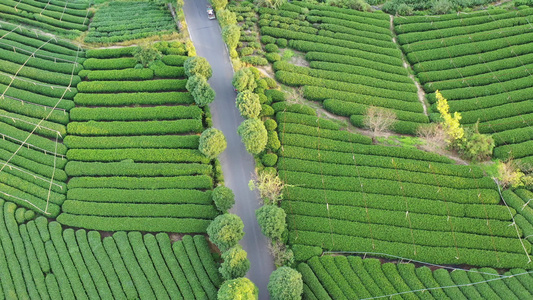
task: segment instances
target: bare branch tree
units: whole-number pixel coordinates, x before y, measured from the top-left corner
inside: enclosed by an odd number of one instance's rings
[[[424,125],[419,127],[417,131],[417,135],[425,141],[424,148],[429,151],[440,152],[446,148],[447,144],[447,135],[446,133],[440,124],[432,124],[428,125]]]
[[[396,115],[394,111],[380,107],[370,106],[367,110],[366,114],[363,120],[363,124],[368,128],[373,131],[375,135],[382,135],[386,131],[388,131],[391,127],[397,120]]]

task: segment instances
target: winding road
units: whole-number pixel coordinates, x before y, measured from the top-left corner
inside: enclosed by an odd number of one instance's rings
[[[228,147],[219,157],[224,174],[226,186],[232,189],[235,194],[235,204],[231,211],[243,219],[245,235],[240,243],[247,252],[251,265],[247,277],[255,283],[259,289],[259,299],[269,299],[267,287],[269,277],[274,268],[273,260],[268,249],[268,240],[262,233],[256,221],[255,210],[260,207],[258,194],[254,191],[250,191],[248,184],[255,167],[253,157],[247,152],[237,133],[237,128],[243,120],[235,106],[235,100],[236,94],[231,83],[233,75],[233,70],[227,49],[222,39],[220,26],[216,20],[208,20],[206,12],[207,0],[185,0],[184,10],[189,32],[198,56],[205,57],[211,65],[213,71],[213,75],[209,82],[216,93],[216,100],[210,105],[214,127],[222,130],[226,138]]]

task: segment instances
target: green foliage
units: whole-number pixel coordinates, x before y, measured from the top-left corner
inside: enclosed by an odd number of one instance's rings
[[[234,196],[235,198],[235,196],[233,192],[230,188],[223,186],[218,186],[213,190],[212,194],[212,198],[215,205],[219,211],[223,213],[227,213],[228,210],[232,208],[235,202]]]
[[[247,278],[236,278],[238,279],[228,280],[223,283],[218,292],[217,299],[220,300],[233,300],[237,299],[258,300],[258,290],[254,283]]]
[[[219,9],[221,10],[217,10],[217,18],[221,27],[223,28],[226,26],[231,25],[235,25],[237,22],[235,13],[228,9]]]
[[[215,158],[226,149],[227,143],[222,131],[215,128],[210,128],[203,131],[201,135],[199,141],[199,150],[205,155],[211,159]]]
[[[210,3],[218,14],[219,9],[220,10],[225,9],[226,5],[228,4],[228,0],[209,0]]]
[[[90,81],[92,82],[85,81],[78,84],[78,91],[84,93],[100,93],[135,92],[150,92],[169,91],[184,90],[188,80],[174,79],[160,79],[162,80],[140,81]]]
[[[285,221],[286,215],[285,211],[281,208],[274,205],[265,205],[256,210],[256,217],[263,234],[268,237],[272,239],[280,239],[283,232],[286,228],[286,224]]]
[[[266,127],[267,131],[271,131],[275,130],[278,126],[277,122],[275,120],[271,119],[268,119],[264,121],[265,129]]]
[[[187,81],[186,88],[191,94],[194,99],[196,104],[201,107],[207,105],[213,101],[214,101],[216,95],[214,90],[210,86],[207,81],[205,77],[201,75],[192,75]]]
[[[240,28],[236,25],[228,25],[222,28],[222,36],[224,41],[228,46],[230,50],[234,49],[236,48],[240,38],[241,33]]]
[[[248,90],[244,90],[243,92],[238,93],[236,100],[236,106],[239,110],[241,116],[245,118],[245,119],[256,118],[258,117],[261,111],[261,105],[259,101],[259,96],[256,94]]]
[[[268,140],[268,133],[264,126],[263,122],[257,119],[248,119],[241,123],[241,124],[238,128],[238,133],[241,137],[241,139],[245,146],[248,152],[253,154],[257,154],[264,150]]]
[[[102,94],[97,94],[79,93],[74,97],[74,101],[77,105],[86,106],[112,106],[145,105],[179,104],[191,104],[195,102],[190,93],[178,92],[160,92],[156,93],[144,92],[137,92],[135,93],[124,93]]]
[[[156,60],[161,59],[162,55],[162,53],[153,46],[155,45],[149,44],[142,44],[137,47],[132,53],[135,59],[146,68],[148,66]]]
[[[268,288],[271,299],[276,300],[295,300],[300,299],[303,291],[303,285],[302,276],[297,270],[287,267],[281,267],[271,273]]]
[[[211,67],[209,63],[205,58],[197,56],[192,56],[194,57],[190,57],[186,60],[185,61],[183,65],[185,69],[185,74],[189,77],[196,76],[194,75],[199,75],[203,76],[206,80],[210,78],[212,75],[212,71]]]
[[[247,257],[247,253],[243,250],[241,246],[237,244],[231,248],[226,251],[222,253],[222,257],[223,261],[219,269],[220,273],[225,280],[229,280],[234,279],[240,277],[244,277],[248,271],[250,267],[250,263]]]
[[[251,70],[250,68],[243,68],[236,72],[233,77],[232,82],[233,85],[238,92],[243,92],[247,90],[249,91],[253,91],[257,86],[257,84],[254,75]]]
[[[268,167],[272,167],[277,163],[278,157],[276,154],[272,153],[268,153],[268,154],[263,155],[262,160],[261,160],[264,166]]]
[[[231,214],[222,214],[217,217],[211,222],[207,228],[207,232],[211,241],[222,251],[225,251],[235,245],[241,240],[244,235],[243,228],[244,226],[242,221],[237,215]]]

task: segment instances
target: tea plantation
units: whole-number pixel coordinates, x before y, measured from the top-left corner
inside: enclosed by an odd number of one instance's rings
[[[0,299],[258,299],[257,288],[245,278],[250,266],[243,237],[247,229],[232,205],[244,200],[225,186],[221,162],[215,157],[227,147],[222,132],[214,129],[209,104],[216,96],[213,87],[234,84],[238,111],[244,119],[238,133],[249,152],[254,152],[257,176],[251,175],[249,187],[258,188],[265,206],[255,211],[260,229],[268,238],[278,273],[271,276],[268,290],[271,299],[533,299],[533,194],[530,182],[503,184],[495,165],[513,158],[528,176],[533,162],[532,39],[533,8],[527,6],[480,9],[442,15],[391,16],[381,11],[367,12],[337,7],[349,2],[289,1],[235,1],[211,1],[229,51],[218,49],[225,64],[243,70],[225,82],[195,50],[183,16],[182,1],[0,0]],[[443,119],[437,108],[437,90],[448,100],[450,112],[461,113],[460,123],[468,130],[473,128],[494,138],[493,162],[473,163],[457,158],[457,153],[424,151],[412,145],[391,145],[363,130],[370,106],[393,111],[397,119],[389,131],[409,138]],[[208,21],[204,3],[186,0]],[[236,108],[234,116],[213,112],[213,117],[229,119],[238,116]],[[201,30],[219,30],[218,23],[209,23]],[[239,171],[240,166],[224,166],[224,170]],[[282,193],[271,196],[265,186]]]

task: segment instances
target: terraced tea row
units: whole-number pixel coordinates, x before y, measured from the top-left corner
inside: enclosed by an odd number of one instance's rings
[[[479,121],[479,132],[492,134],[497,146],[494,151],[494,156],[501,159],[520,158],[525,162],[530,163],[532,158],[531,135],[532,105],[530,98],[532,83],[531,76],[532,56],[530,44],[533,38],[533,34],[530,22],[533,9],[528,8],[511,11],[495,9],[466,14],[451,15],[427,18],[423,17],[395,18],[395,29],[399,34],[398,39],[426,92],[431,103],[435,102],[435,91],[440,90],[443,96],[449,100],[450,110],[460,112],[462,116],[461,123],[471,125]],[[437,112],[435,104],[431,108]]]
[[[145,1],[135,1],[133,2],[110,2],[103,7],[99,8],[91,23],[91,27],[85,41],[89,43],[113,43],[128,40],[139,39],[154,35],[158,35],[169,34],[176,30],[176,25],[169,11],[163,5]]]
[[[70,1],[50,0],[22,0],[18,1],[10,0],[0,0],[0,19],[12,22],[26,24],[41,29],[59,34],[72,36],[88,29],[89,21],[93,14],[92,10],[89,10],[90,2],[85,0]]]
[[[206,240],[203,236],[184,236],[183,240],[171,243],[169,236],[165,233],[143,235],[138,232],[119,232],[104,238],[96,231],[65,229],[58,222],[49,222],[45,217],[39,217],[35,220],[14,204],[0,200],[1,211],[0,218],[0,275],[2,279],[0,294],[2,298],[51,299],[216,299],[217,288],[222,282]]]
[[[459,269],[451,271],[441,268],[433,271],[426,266],[418,267],[411,263],[382,263],[376,259],[364,258],[353,256],[327,256],[315,257],[305,263],[301,263],[297,269],[302,273],[304,282],[304,290],[303,299],[363,299],[386,298],[419,299],[527,299],[533,296],[533,280],[532,273],[520,268],[512,269],[500,275],[495,269],[485,268],[465,270]]]
[[[402,53],[393,41],[390,29],[389,16],[378,13],[372,14],[326,6],[318,6],[303,2],[293,2],[293,4],[285,4],[278,10],[262,8],[260,22],[262,38],[265,42],[273,38],[286,40],[291,48],[305,53],[305,59],[310,63],[308,67],[296,66],[285,61],[278,61],[273,64],[278,82],[291,86],[303,87],[303,96],[309,100],[321,101],[325,109],[338,115],[350,117],[353,125],[362,126],[362,118],[369,106],[385,107],[391,109],[396,113],[399,120],[394,126],[395,131],[403,133],[414,133],[420,125],[429,122],[417,95],[417,89],[402,61]]]
[[[182,233],[205,232],[207,226],[218,214],[211,199],[213,185],[211,160],[198,151],[199,135],[204,129],[204,111],[195,105],[191,95],[186,91],[183,64],[186,57],[171,55],[165,56],[149,68],[134,68],[138,61],[130,56],[134,47],[105,50],[89,50],[84,64],[87,70],[81,75],[89,80],[78,84],[79,92],[74,99],[78,107],[71,109],[71,121],[68,125],[69,136],[63,141],[68,148],[66,171],[71,178],[68,185],[69,191],[58,221],[71,226],[102,230],[133,230],[178,232]]]
[[[288,214],[289,242],[293,247],[297,260],[304,261],[324,251],[383,253],[437,264],[463,264],[509,268],[526,266],[531,252],[531,244],[523,238],[525,232],[513,222],[516,210],[502,205],[496,184],[477,167],[456,165],[448,158],[415,149],[373,145],[370,138],[338,130],[339,124],[318,118],[312,114],[279,111],[276,116],[281,144],[277,166],[279,175],[285,183],[283,207]]]
[[[85,53],[75,46],[65,41],[39,34],[9,23],[1,22],[0,57],[0,89],[2,97],[0,104],[0,134],[3,138],[0,142],[0,183],[2,187],[0,197],[51,217],[56,217],[60,211],[60,207],[65,199],[67,175],[64,171],[67,149],[61,142],[66,134],[66,127],[69,120],[69,111],[74,105],[73,99],[77,92],[76,86],[81,80],[77,73],[84,68],[80,65],[84,60]]]

